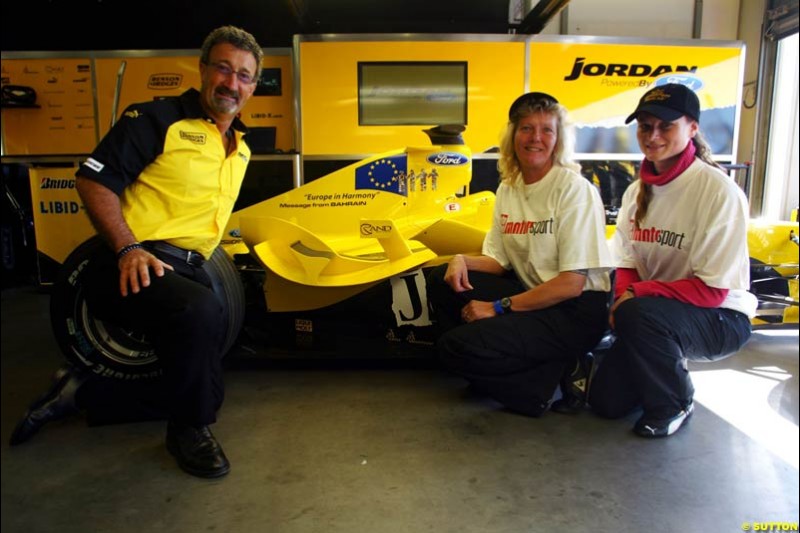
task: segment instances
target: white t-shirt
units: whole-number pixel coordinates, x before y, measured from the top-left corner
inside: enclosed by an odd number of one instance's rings
[[[666,185],[652,187],[653,194],[640,230],[634,231],[634,218],[636,210],[636,197],[641,184],[640,179],[630,185],[624,194],[612,247],[619,268],[635,268],[641,280],[675,281],[681,279],[698,278],[711,287],[730,290],[720,307],[732,309],[754,317],[757,300],[749,291],[749,256],[747,242],[748,211],[746,198],[734,181],[723,172],[697,159],[683,173]]]
[[[605,240],[605,213],[599,193],[590,182],[575,172],[555,165],[542,179],[528,186],[521,181],[514,185],[501,183],[497,190],[493,224],[484,241],[482,254],[494,258],[506,269],[513,269],[526,288],[532,288],[554,278],[561,272],[588,269],[584,290],[610,291],[608,270],[614,265]]]

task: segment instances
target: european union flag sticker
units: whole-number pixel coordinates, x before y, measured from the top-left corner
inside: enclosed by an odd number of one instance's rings
[[[366,189],[390,192],[396,194],[407,196],[406,177],[407,155],[401,155],[375,160],[356,168],[355,189]]]

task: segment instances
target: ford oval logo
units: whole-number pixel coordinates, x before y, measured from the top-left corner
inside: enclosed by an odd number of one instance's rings
[[[665,75],[659,78],[654,82],[654,86],[660,86],[671,83],[680,84],[684,85],[696,92],[703,87],[703,83],[701,79],[691,74],[677,73],[670,73],[672,74]]]
[[[458,166],[466,164],[471,160],[468,157],[462,154],[453,152],[444,152],[440,153],[436,153],[428,156],[427,161],[435,165],[448,166]]]

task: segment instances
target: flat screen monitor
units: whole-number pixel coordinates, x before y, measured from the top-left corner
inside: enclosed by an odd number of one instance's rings
[[[359,125],[371,126],[400,125],[418,125],[467,124],[467,62],[358,62],[358,75]]]
[[[257,96],[281,96],[282,92],[281,75],[281,68],[263,68],[260,74],[254,95]]]

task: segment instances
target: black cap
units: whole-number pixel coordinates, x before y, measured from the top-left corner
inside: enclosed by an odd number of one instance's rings
[[[523,106],[534,106],[541,103],[547,106],[555,104],[558,104],[558,100],[549,94],[541,92],[530,92],[522,95],[515,100],[511,105],[509,109],[509,120],[513,120],[513,115]]]
[[[700,106],[698,96],[689,88],[683,84],[670,83],[655,87],[646,92],[640,100],[636,109],[632,114],[628,116],[625,122],[627,124],[636,119],[640,112],[646,112],[655,116],[661,120],[670,122],[678,119],[682,116],[686,115],[699,122],[700,114]]]

